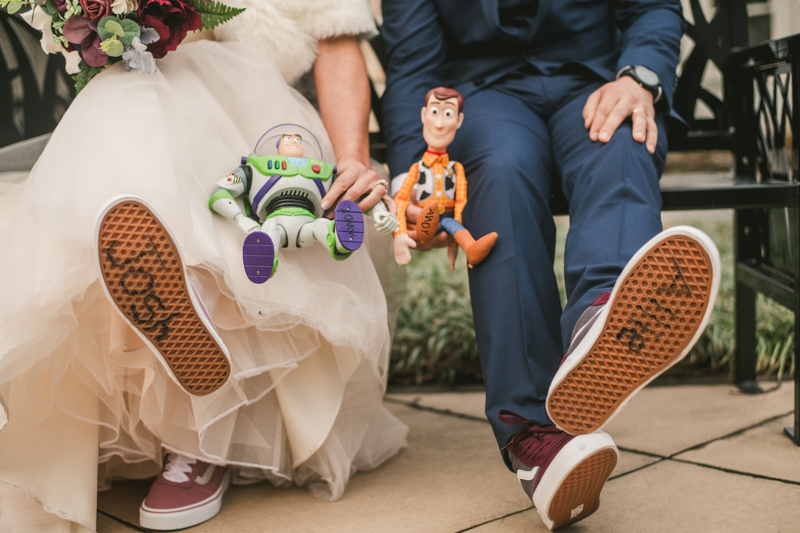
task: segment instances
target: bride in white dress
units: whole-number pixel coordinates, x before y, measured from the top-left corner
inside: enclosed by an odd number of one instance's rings
[[[366,203],[375,202],[384,192],[369,167],[367,134],[368,88],[357,39],[374,34],[374,23],[366,0],[226,0],[227,4],[248,7],[244,14],[215,30],[216,41],[205,40],[184,44],[159,61],[156,75],[129,73],[118,63],[92,80],[70,107],[24,186],[0,198],[0,415],[0,531],[82,531],[95,529],[96,491],[108,486],[112,478],[145,478],[160,472],[163,450],[181,454],[183,463],[232,466],[234,484],[268,480],[276,485],[303,483],[318,497],[339,499],[352,472],[377,466],[404,447],[407,428],[382,407],[390,344],[385,296],[369,253],[362,250],[343,262],[333,261],[321,246],[281,255],[280,275],[259,286],[245,279],[241,265],[241,233],[235,224],[210,212],[207,201],[215,183],[249,153],[263,131],[283,122],[302,124],[321,142],[324,160],[340,165],[339,186],[349,200],[373,189]],[[220,390],[207,396],[191,396],[181,389],[105,298],[94,262],[93,236],[96,214],[108,199],[120,194],[138,195],[156,208],[174,235],[188,265],[189,274],[231,354],[231,378]],[[313,68],[322,116],[290,85]],[[390,238],[373,232],[366,235],[366,247],[388,254]]]

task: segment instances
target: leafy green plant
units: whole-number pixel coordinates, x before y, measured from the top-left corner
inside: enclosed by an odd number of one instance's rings
[[[478,356],[470,301],[465,259],[462,253],[454,274],[450,272],[444,250],[414,254],[408,271],[406,300],[399,313],[391,361],[391,379],[393,383],[414,384],[434,382],[450,384],[458,382],[480,382],[482,378]]]
[[[399,314],[391,358],[390,381],[396,384],[442,383],[447,384],[478,382],[482,379],[470,304],[466,265],[462,254],[455,273],[451,273],[443,250],[424,253],[415,253],[408,269],[406,301]],[[686,221],[708,233],[718,246],[722,261],[721,285],[714,311],[704,333],[690,354],[672,371],[687,374],[732,374],[735,355],[735,332],[732,221],[713,217],[709,219],[701,217],[696,220],[690,218]],[[794,372],[793,332],[794,322],[793,313],[760,294],[757,300],[757,370],[762,376],[780,378]],[[563,273],[563,250],[569,224],[566,218],[557,218],[557,252],[554,266],[560,289],[563,304],[565,300]]]

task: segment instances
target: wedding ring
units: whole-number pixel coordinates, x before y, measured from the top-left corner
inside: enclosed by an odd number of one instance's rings
[[[387,192],[389,191],[389,184],[385,179],[381,178],[376,183],[376,185],[383,185]]]
[[[644,113],[645,113],[645,110],[642,108],[634,108],[631,113],[632,114],[636,112],[636,111],[640,111]]]

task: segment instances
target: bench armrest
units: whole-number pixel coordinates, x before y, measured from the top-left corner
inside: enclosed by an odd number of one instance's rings
[[[730,57],[726,77],[726,84],[730,84],[733,101],[732,109],[735,131],[736,173],[738,177],[754,179],[761,182],[790,181],[797,182],[800,177],[798,170],[798,137],[800,133],[800,116],[797,105],[800,95],[800,33],[746,47],[734,48]],[[794,151],[794,157],[788,157]]]

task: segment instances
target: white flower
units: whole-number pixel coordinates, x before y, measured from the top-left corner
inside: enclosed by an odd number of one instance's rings
[[[160,35],[158,33],[154,28],[142,26],[141,29],[141,33],[139,39],[142,44],[148,45],[158,41],[160,39]]]
[[[127,70],[130,71],[135,68],[145,74],[152,74],[156,72],[156,67],[155,60],[150,52],[146,51],[146,45],[142,44],[139,38],[135,37],[130,46],[126,46],[122,56]]]
[[[112,8],[111,9],[113,13],[118,14],[124,14],[130,12],[135,12],[138,8],[138,0],[113,0],[111,4]]]
[[[40,9],[35,9],[22,14],[23,19],[34,28],[43,32],[41,43],[42,49],[47,53],[56,53],[61,52],[66,61],[66,72],[70,74],[77,74],[80,70],[80,66],[81,57],[77,51],[67,52],[60,43],[55,43],[52,31],[52,18]]]
[[[23,19],[34,28],[43,32],[41,42],[42,49],[47,53],[54,53],[61,52],[63,49],[61,45],[54,42],[54,36],[52,32],[52,18],[40,9],[34,9],[22,15]]]
[[[78,52],[74,51],[68,52],[62,49],[61,51],[66,60],[66,72],[69,74],[76,74],[80,72],[80,66],[81,58]]]
[[[52,18],[40,9],[33,9],[25,13],[21,14],[21,17],[31,26],[35,29],[41,31],[46,22],[47,26],[52,26]]]

